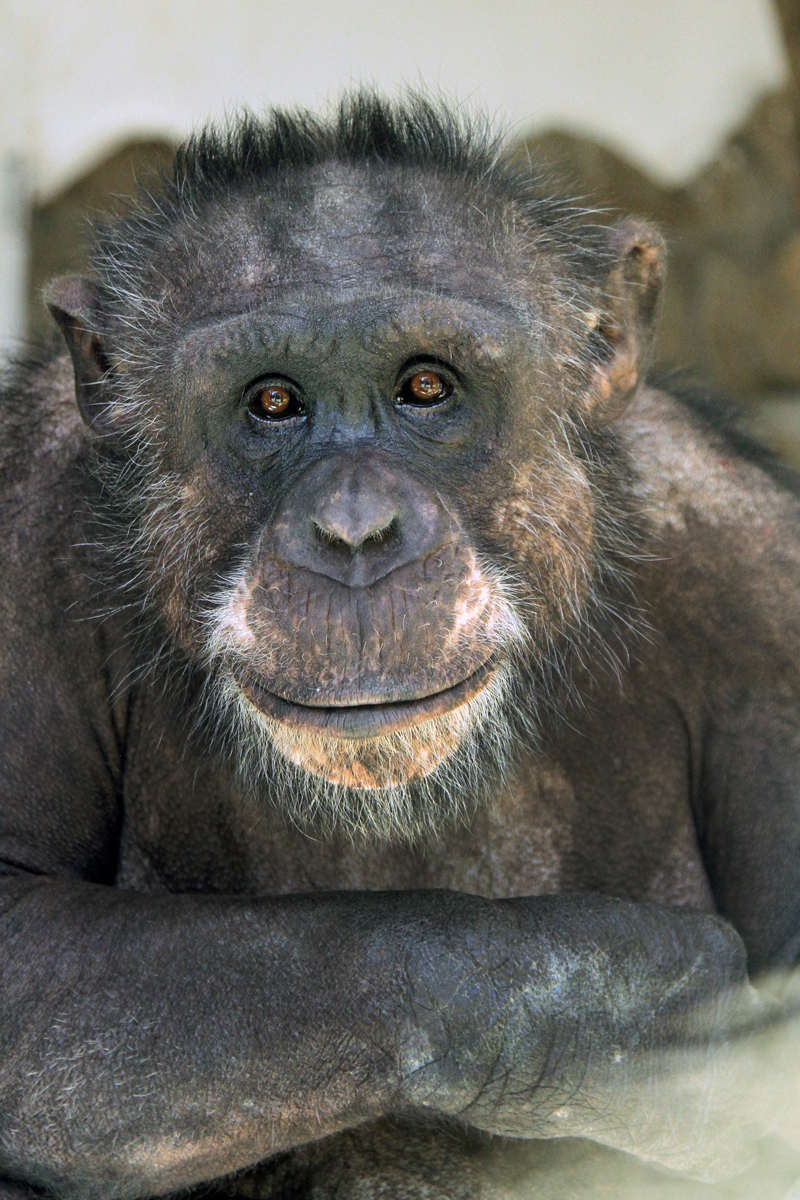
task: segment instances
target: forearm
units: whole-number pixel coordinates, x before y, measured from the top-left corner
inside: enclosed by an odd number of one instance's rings
[[[587,897],[554,897],[496,903],[453,893],[339,894],[254,900],[208,896],[138,895],[89,885],[18,879],[7,881],[2,934],[0,1029],[3,1170],[64,1197],[162,1194],[255,1163],[272,1152],[390,1112],[422,1110],[455,1114],[484,1129],[521,1136],[586,1135],[672,1162],[653,1145],[652,1120],[673,1094],[660,1085],[688,1037],[700,1050],[731,1021],[731,988],[742,990],[743,956],[736,934],[712,919]],[[652,1113],[642,1112],[642,1096],[657,1099]]]
[[[391,1077],[376,1021],[391,1020],[379,997],[398,996],[390,962],[373,955],[373,980],[359,975],[358,963],[381,924],[378,906],[370,906],[371,927],[365,930],[358,896],[248,900],[203,896],[144,896],[88,885],[15,878],[4,883],[5,910],[0,928],[0,1171],[75,1196],[151,1195],[208,1179],[261,1159],[274,1149],[317,1137],[383,1112]]]

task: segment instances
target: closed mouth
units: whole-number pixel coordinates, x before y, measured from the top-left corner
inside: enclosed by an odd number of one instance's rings
[[[470,700],[482,690],[497,665],[497,660],[493,657],[460,683],[439,692],[418,699],[370,704],[329,706],[311,706],[289,701],[272,693],[251,676],[237,675],[237,684],[249,701],[262,712],[287,726],[339,739],[368,739],[394,733],[446,714]]]

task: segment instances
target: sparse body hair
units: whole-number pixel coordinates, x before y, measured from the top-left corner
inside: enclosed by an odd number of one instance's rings
[[[665,258],[659,234],[637,220],[604,229],[535,174],[513,169],[486,123],[417,96],[394,104],[362,91],[325,118],[283,111],[200,132],[177,153],[174,170],[119,219],[97,227],[90,275],[54,281],[47,298],[68,346],[9,372],[0,419],[5,641],[0,661],[0,898],[0,985],[0,1196],[31,1187],[50,1200],[142,1200],[168,1194],[257,1197],[484,1196],[493,1179],[540,1170],[536,1139],[577,1136],[707,1180],[735,1168],[746,1139],[734,1064],[759,1016],[747,976],[794,966],[800,943],[798,500],[795,485],[681,399],[644,383]],[[773,1130],[787,1106],[775,1103],[758,1120]]]

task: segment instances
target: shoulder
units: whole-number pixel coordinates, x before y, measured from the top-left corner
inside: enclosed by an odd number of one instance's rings
[[[652,532],[651,552],[642,570],[645,603],[653,611],[655,624],[671,644],[682,643],[685,652],[723,668],[727,679],[777,678],[775,670],[794,693],[800,695],[800,481],[743,438],[718,427],[682,400],[656,389],[644,389],[617,427],[635,465],[634,502]]]
[[[0,541],[3,547],[5,590],[18,588],[22,577],[26,588],[51,582],[54,574],[61,574],[73,548],[85,541],[82,531],[87,505],[91,503],[90,439],[76,406],[71,363],[66,355],[54,353],[37,360],[11,365],[0,379]]]
[[[729,422],[715,421],[687,401],[656,389],[644,388],[617,426],[635,462],[638,480],[637,497],[651,523],[663,534],[684,532],[693,523],[723,531],[734,529],[740,534],[746,531],[762,545],[765,531],[768,543],[784,534],[793,547],[800,527],[800,475],[780,465],[768,452],[735,431]]]
[[[73,464],[87,448],[89,439],[76,405],[72,367],[66,352],[51,354],[7,367],[0,379],[0,503],[7,505],[17,498],[33,501],[38,491],[48,491],[54,483],[67,477]]]
[[[0,573],[0,617],[2,621],[0,677],[26,670],[34,645],[55,665],[64,655],[87,661],[87,649],[93,642],[93,602],[98,584],[93,559],[91,514],[95,501],[89,437],[75,403],[71,364],[65,355],[52,355],[37,362],[21,363],[7,370],[0,384],[0,541],[3,569]]]

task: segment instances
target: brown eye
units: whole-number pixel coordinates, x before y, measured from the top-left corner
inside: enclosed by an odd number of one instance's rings
[[[403,403],[416,406],[431,406],[442,402],[450,397],[453,391],[452,385],[435,372],[428,370],[424,370],[416,373],[403,384],[398,397]]]
[[[303,411],[303,406],[295,392],[281,383],[255,384],[248,403],[248,409],[252,416],[260,420],[279,420],[298,415]]]

